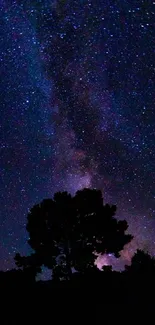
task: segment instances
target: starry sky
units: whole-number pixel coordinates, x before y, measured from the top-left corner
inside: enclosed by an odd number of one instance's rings
[[[123,250],[120,264],[127,263],[136,248],[143,248],[155,256],[155,153],[154,149],[155,129],[155,95],[154,91],[155,73],[155,2],[151,0],[55,0],[0,0],[0,107],[1,111],[0,126],[0,206],[0,269],[6,270],[14,267],[13,257],[17,251],[24,255],[31,252],[26,242],[28,235],[25,229],[28,209],[45,198],[50,197],[58,190],[67,190],[73,194],[84,187],[97,188],[102,190],[105,202],[116,204],[118,208],[117,216],[128,221],[130,231],[136,238]],[[106,264],[111,260],[118,268],[118,262],[114,262],[112,256],[99,258],[98,264]]]

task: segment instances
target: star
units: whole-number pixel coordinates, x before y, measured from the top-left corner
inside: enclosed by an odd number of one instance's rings
[[[97,188],[102,190],[105,202],[118,205],[117,218],[128,220],[129,230],[135,237],[133,241],[122,253],[121,261],[117,263],[112,256],[105,256],[99,260],[101,264],[112,262],[117,269],[122,268],[124,263],[128,262],[137,247],[142,249],[147,245],[150,254],[155,255],[154,238],[155,234],[154,187],[155,165],[154,142],[154,84],[155,76],[154,55],[152,45],[154,41],[153,29],[155,9],[154,2],[147,7],[143,2],[139,3],[119,0],[115,3],[96,1],[65,1],[62,6],[61,1],[44,0],[20,2],[15,1],[11,4],[3,0],[0,11],[1,19],[0,39],[1,87],[0,106],[2,111],[0,124],[1,154],[1,206],[0,229],[1,242],[0,253],[1,257],[0,268],[5,270],[14,267],[13,257],[16,251],[31,252],[27,243],[26,222],[27,212],[33,205],[48,197],[52,197],[55,192],[67,190],[73,194],[84,187]]]

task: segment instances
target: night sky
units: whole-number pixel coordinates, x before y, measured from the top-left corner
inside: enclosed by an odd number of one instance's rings
[[[102,190],[105,202],[116,204],[118,208],[117,217],[126,219],[129,224],[129,231],[136,237],[122,254],[121,263],[128,262],[135,249],[141,247],[155,255],[155,152],[154,148],[155,134],[155,87],[155,2],[147,0],[76,0],[38,0],[14,1],[0,0],[0,106],[1,110],[0,121],[0,194],[0,269],[6,270],[14,267],[13,257],[16,253],[27,254],[31,251],[26,242],[28,235],[25,228],[28,209],[45,198],[52,197],[55,191],[67,190],[73,194],[84,187],[98,188]],[[105,264],[114,258],[110,256],[103,259]]]

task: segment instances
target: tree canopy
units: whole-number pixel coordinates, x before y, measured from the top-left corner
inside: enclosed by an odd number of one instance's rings
[[[36,267],[43,265],[52,270],[54,278],[62,279],[68,279],[71,277],[73,268],[77,271],[82,272],[95,267],[94,263],[96,258],[95,253],[113,253],[116,257],[120,257],[120,252],[123,248],[125,244],[129,243],[133,237],[125,232],[129,226],[125,220],[120,221],[115,218],[116,206],[114,205],[103,204],[102,192],[100,190],[84,189],[79,191],[73,196],[66,192],[59,192],[54,195],[53,199],[44,199],[41,203],[34,206],[30,211],[28,215],[27,226],[27,230],[29,233],[29,238],[28,242],[34,251],[31,257],[21,257],[19,254],[15,256],[17,266],[36,265]]]
[[[133,256],[131,260],[131,265],[126,265],[125,267],[126,271],[127,271],[134,274],[147,274],[147,273],[151,274],[155,274],[155,258],[151,257],[148,253],[143,251],[144,250],[137,249],[137,251]]]

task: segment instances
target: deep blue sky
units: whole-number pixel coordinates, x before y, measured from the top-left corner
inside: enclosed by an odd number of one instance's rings
[[[102,190],[106,202],[116,203],[118,207],[118,216],[128,220],[130,230],[135,236],[133,243],[123,252],[122,259],[129,260],[131,254],[137,246],[147,249],[150,253],[155,254],[155,155],[154,147],[155,129],[155,96],[154,92],[155,72],[155,2],[146,0],[132,1],[109,1],[105,0],[91,1],[49,1],[0,1],[0,70],[1,75],[0,90],[0,102],[1,112],[0,125],[1,157],[0,168],[1,174],[0,191],[1,195],[0,230],[1,243],[0,248],[0,269],[13,268],[13,257],[16,252],[25,253],[30,252],[26,243],[27,234],[25,228],[27,211],[30,207],[44,198],[52,196],[55,191],[66,189],[72,193],[83,187],[96,187]]]

